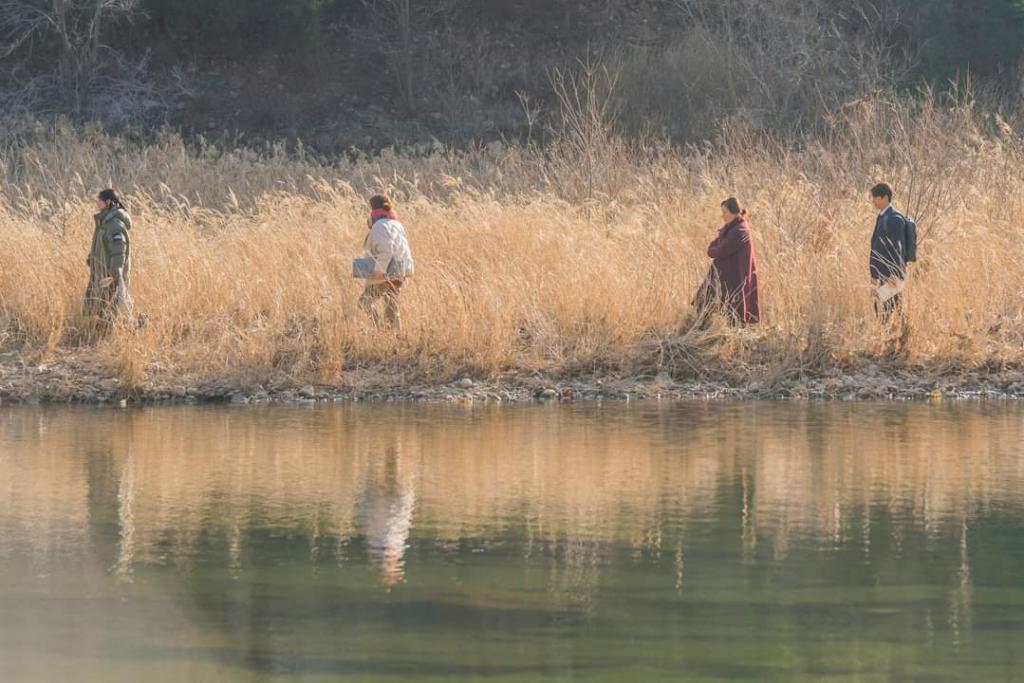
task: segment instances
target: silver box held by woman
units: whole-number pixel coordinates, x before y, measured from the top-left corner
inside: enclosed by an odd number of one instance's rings
[[[376,271],[376,260],[372,258],[358,258],[353,260],[353,278],[362,279],[372,279]],[[392,258],[387,267],[385,274],[386,278],[395,280],[402,279],[406,276],[406,271],[405,262]]]
[[[353,260],[353,268],[352,277],[358,279],[371,279],[374,275],[376,268],[376,260],[372,258],[357,258]]]
[[[386,270],[386,278],[393,280],[403,280],[407,275],[407,269],[404,261],[392,258],[389,263]]]

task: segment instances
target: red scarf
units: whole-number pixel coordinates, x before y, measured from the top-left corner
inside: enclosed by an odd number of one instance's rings
[[[398,218],[397,213],[393,210],[382,209],[372,210],[370,217],[371,224],[382,218],[387,218],[393,220],[397,220]]]

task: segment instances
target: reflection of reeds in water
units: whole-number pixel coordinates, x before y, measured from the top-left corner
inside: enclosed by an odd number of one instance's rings
[[[76,445],[60,432],[51,431],[51,421],[39,412],[0,413],[0,559],[16,551],[27,551],[40,558],[78,554],[86,548],[89,517],[86,473]]]
[[[638,550],[676,556],[681,575],[686,526],[723,517],[742,521],[741,539],[724,539],[751,547],[766,538],[781,556],[794,538],[858,544],[866,530],[848,521],[853,511],[884,505],[897,518],[933,534],[972,515],[979,507],[1019,505],[1024,456],[1017,447],[1022,425],[1011,409],[986,416],[981,410],[945,411],[923,407],[747,407],[464,411],[444,408],[269,411],[163,411],[95,413],[16,411],[4,414],[0,462],[0,549],[23,542],[34,548],[72,552],[87,539],[90,497],[116,506],[122,537],[116,566],[122,573],[165,552],[188,565],[201,532],[221,535],[228,550],[224,559],[237,569],[244,564],[246,530],[257,526],[305,536],[313,553],[339,548],[353,537],[364,537],[370,557],[391,583],[403,578],[403,557],[409,538],[490,539],[504,532],[522,534],[536,544],[558,545],[565,564],[594,563],[593,543],[620,542]],[[88,477],[88,462],[104,477]]]
[[[851,529],[845,515],[851,510],[883,505],[893,517],[922,527],[930,536],[955,527],[979,508],[1001,505],[1021,505],[1020,489],[1011,482],[1024,482],[1024,456],[1016,445],[1021,434],[1020,418],[1013,411],[985,416],[979,414],[915,406],[902,410],[888,407],[869,417],[858,411],[829,410],[828,422],[819,425],[804,418],[790,425],[766,425],[759,429],[750,446],[756,450],[753,479],[757,483],[752,507],[756,510],[756,530],[773,535],[777,553],[783,552],[792,535],[843,541],[866,532],[864,528]]]

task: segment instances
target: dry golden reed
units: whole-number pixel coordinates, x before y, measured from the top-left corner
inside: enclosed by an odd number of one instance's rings
[[[700,150],[626,144],[605,133],[586,143],[601,145],[601,168],[575,163],[570,147],[526,148],[496,144],[460,153],[429,147],[337,160],[311,159],[300,150],[234,150],[204,145],[192,150],[172,134],[142,145],[94,131],[76,132],[60,127],[34,140],[3,149],[4,204],[0,207],[0,336],[30,358],[64,355],[116,372],[132,384],[219,379],[247,387],[276,376],[290,382],[345,382],[349,371],[370,368],[435,381],[467,372],[490,377],[505,373],[651,372],[662,362],[670,372],[729,376],[852,367],[891,351],[889,331],[873,315],[867,272],[868,243],[875,216],[866,189],[883,179],[896,186],[896,204],[920,219],[920,257],[909,286],[908,338],[899,362],[953,368],[1014,364],[1022,360],[1024,260],[1015,254],[1024,206],[1024,147],[1016,134],[966,101],[940,104],[928,97],[912,102],[880,99],[851,103],[811,139],[782,143],[752,132],[725,127],[717,141]],[[95,190],[108,184],[120,188],[135,219],[133,294],[148,323],[143,329],[121,329],[97,344],[82,343],[78,331]],[[691,297],[709,265],[704,250],[718,228],[720,199],[735,194],[749,207],[759,260],[764,322],[756,328],[698,333],[683,326]],[[417,275],[401,296],[407,331],[400,336],[374,331],[357,305],[361,284],[347,277],[366,230],[366,196],[381,189],[395,196],[417,260]]]

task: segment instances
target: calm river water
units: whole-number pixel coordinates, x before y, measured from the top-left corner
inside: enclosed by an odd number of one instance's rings
[[[0,682],[255,681],[725,681],[1024,681],[1024,408],[1008,405],[696,404],[483,408],[400,406],[145,409],[141,410],[17,408],[0,409]]]

